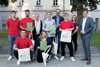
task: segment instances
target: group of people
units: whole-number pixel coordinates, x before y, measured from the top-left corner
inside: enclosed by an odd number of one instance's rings
[[[88,17],[88,11],[86,10],[83,11],[83,17],[81,21],[80,22],[79,24],[79,20],[77,23],[77,16],[75,15],[73,15],[71,21],[69,21],[69,15],[68,13],[64,13],[63,17],[61,16],[60,15],[60,9],[56,9],[56,15],[52,17],[52,13],[49,11],[46,12],[47,19],[46,19],[42,22],[39,18],[39,13],[35,14],[35,18],[34,20],[28,15],[30,15],[30,11],[29,10],[25,10],[25,15],[27,16],[20,21],[17,17],[16,19],[16,11],[12,11],[11,14],[12,17],[11,18],[7,20],[6,27],[9,33],[8,36],[10,46],[9,49],[10,54],[8,60],[11,60],[13,57],[13,52],[18,61],[17,62],[18,66],[20,63],[18,56],[18,49],[30,48],[30,57],[32,61],[33,57],[33,52],[36,52],[37,54],[37,61],[40,62],[38,63],[43,62],[42,54],[43,50],[40,50],[41,46],[40,48],[40,41],[47,41],[47,51],[50,47],[50,51],[48,52],[49,56],[47,59],[47,63],[50,59],[52,54],[51,50],[52,52],[52,47],[54,46],[53,41],[55,41],[55,38],[59,39],[58,40],[58,48],[57,53],[61,53],[61,57],[60,59],[61,61],[64,60],[65,56],[65,50],[66,44],[67,44],[69,51],[71,60],[74,61],[75,61],[74,55],[77,53],[77,46],[78,48],[77,39],[78,34],[77,31],[78,33],[78,29],[81,35],[83,46],[85,54],[85,57],[82,59],[80,60],[85,61],[86,59],[88,66],[91,62],[91,58],[90,45],[90,40],[93,35],[92,36],[92,31],[94,28],[94,22],[92,18]],[[69,42],[62,42],[60,41],[61,37],[61,34],[62,30],[66,30],[67,29],[68,31],[72,31],[71,40],[70,44]],[[51,29],[50,31],[49,27],[50,25],[54,25],[55,27],[55,29],[56,33],[52,34],[50,34]],[[29,31],[27,28],[27,23],[32,23],[33,27],[33,31]],[[35,41],[35,45],[33,46],[30,36],[32,36],[32,40],[33,38]],[[59,58],[58,59],[57,55],[54,55],[54,58],[58,60]],[[19,33],[19,32],[21,29],[21,37]],[[74,49],[73,46],[72,41],[74,44]],[[13,51],[14,49],[14,53]]]

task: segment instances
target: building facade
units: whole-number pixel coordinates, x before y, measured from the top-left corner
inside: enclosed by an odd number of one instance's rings
[[[70,16],[69,21],[71,19],[72,15],[77,15],[76,12],[71,13],[70,11],[72,7],[71,4],[71,0],[18,0],[14,3],[11,2],[11,0],[9,0],[9,5],[7,7],[3,6],[0,6],[0,30],[5,30],[5,28],[6,24],[5,26],[7,19],[9,19],[11,16],[11,11],[13,10],[17,11],[17,16],[20,20],[21,19],[25,17],[24,10],[29,9],[31,12],[30,17],[34,19],[34,15],[35,13],[39,13],[40,17],[40,20],[42,20],[46,19],[46,11],[51,11],[52,12],[52,16],[56,15],[55,14],[55,10],[58,9],[62,10],[61,11],[61,13],[62,17],[64,12],[70,13],[69,14]],[[100,16],[100,7],[99,4],[97,10],[91,11],[89,11],[89,16],[91,16],[94,20],[95,22],[95,18],[99,18]]]

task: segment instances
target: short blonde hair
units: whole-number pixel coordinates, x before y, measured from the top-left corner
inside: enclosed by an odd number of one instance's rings
[[[65,15],[69,16],[69,14],[68,13],[64,13],[63,17],[67,16]]]
[[[51,11],[47,11],[46,14],[46,16],[48,12],[49,13],[52,15],[52,12]]]

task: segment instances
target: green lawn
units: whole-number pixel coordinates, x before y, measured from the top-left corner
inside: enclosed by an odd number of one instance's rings
[[[91,46],[93,46],[99,48],[100,51],[100,32],[93,32],[93,38],[91,38],[91,43],[90,41]],[[80,38],[80,34],[79,33],[78,38]]]
[[[93,46],[99,48],[100,51],[100,32],[93,32],[93,38],[91,40],[91,46]],[[8,32],[0,32],[0,47],[4,46],[9,45],[8,38]],[[79,33],[78,38],[80,38],[80,34]]]
[[[6,32],[0,32],[0,48],[3,46],[9,45],[8,38],[8,33]]]

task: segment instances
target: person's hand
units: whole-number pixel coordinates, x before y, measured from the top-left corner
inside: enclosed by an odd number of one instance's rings
[[[84,36],[85,32],[86,31],[81,31],[81,35],[82,33]]]
[[[67,29],[68,31],[72,31],[72,29]]]
[[[49,29],[48,31],[50,31]]]
[[[55,26],[58,27],[61,25],[59,24],[57,25]]]
[[[47,48],[50,48],[51,46],[52,45],[48,45]]]
[[[40,49],[40,47],[36,47],[39,49]]]
[[[62,31],[61,27],[59,30]]]
[[[36,35],[39,35],[41,33],[36,33]]]
[[[18,51],[18,48],[15,48],[16,51]]]

